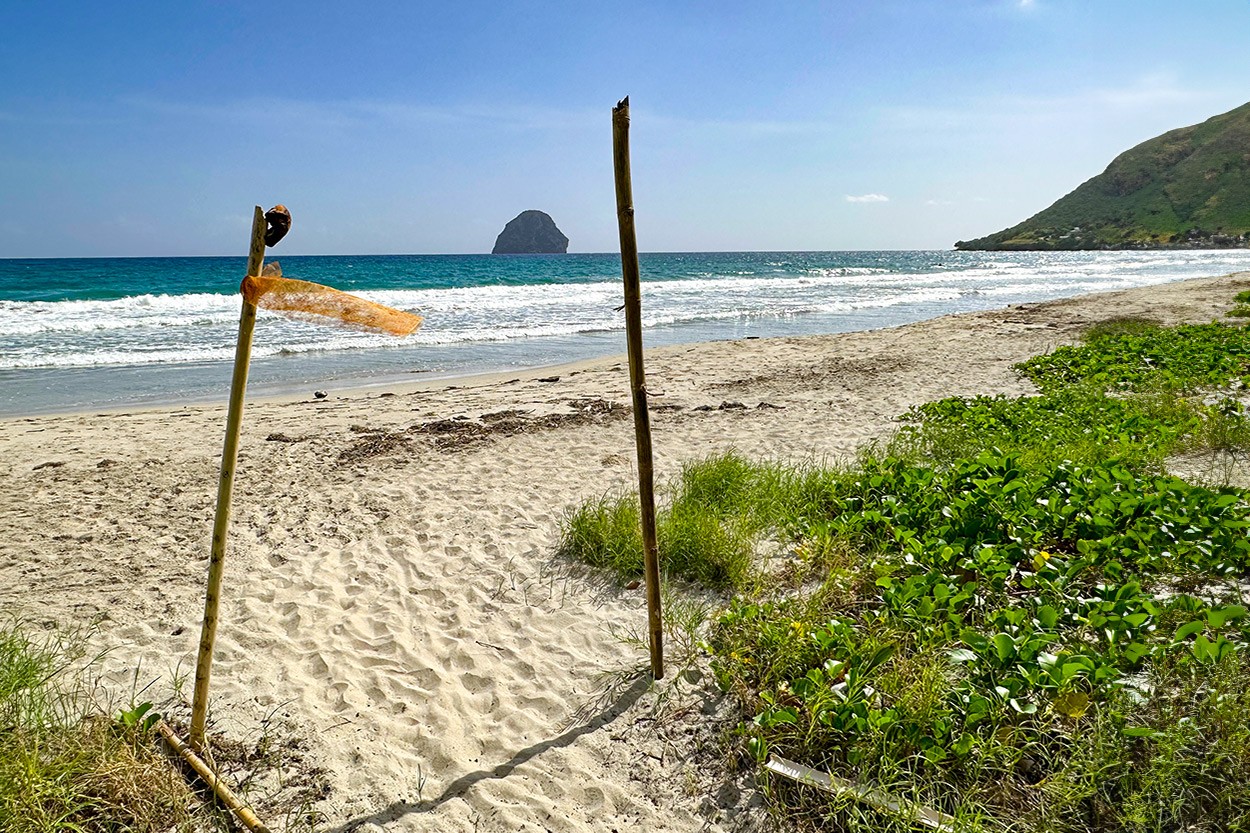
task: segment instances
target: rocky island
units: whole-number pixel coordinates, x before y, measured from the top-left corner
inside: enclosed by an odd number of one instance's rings
[[[562,254],[567,252],[569,240],[559,229],[548,214],[537,210],[525,210],[507,224],[498,236],[491,254]]]
[[[957,250],[1056,250],[1250,247],[1250,103],[1196,125],[1175,129],[1147,141],[1117,156],[1102,174],[1097,175],[1049,207],[1020,224],[979,239],[956,242]]]

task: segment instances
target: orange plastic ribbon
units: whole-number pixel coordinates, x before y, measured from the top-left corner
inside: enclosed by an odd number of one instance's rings
[[[250,303],[260,308],[278,312],[295,318],[314,317],[319,321],[326,320],[348,328],[405,336],[415,331],[423,321],[421,316],[382,305],[317,283],[271,275],[245,277],[240,288],[244,298]]]

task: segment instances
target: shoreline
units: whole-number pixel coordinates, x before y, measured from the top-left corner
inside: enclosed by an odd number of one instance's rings
[[[578,372],[600,363],[614,361],[615,355],[568,362],[507,370],[465,374],[429,375],[419,380],[388,379],[368,384],[355,384],[339,388],[323,383],[328,394],[326,398],[357,399],[379,392],[410,394],[425,390],[490,385],[513,379],[524,381],[554,373]],[[0,414],[0,425],[9,422],[93,415],[104,417],[109,416],[162,413],[189,409],[204,410],[225,410],[229,390],[225,387],[220,397],[148,402],[98,407]],[[307,385],[308,393],[272,392],[248,393],[245,400],[246,407],[318,402],[311,389],[314,385]],[[618,357],[624,361],[624,352]]]
[[[1052,300],[1082,292],[1110,291],[1250,268],[1246,253],[1212,251],[1174,255],[1092,254],[958,255],[952,252],[747,254],[657,255],[649,291],[647,347],[751,337],[798,337],[892,327],[951,314]],[[459,263],[448,273],[404,261],[384,267],[368,259],[310,258],[306,278],[328,280],[356,271],[362,283],[353,291],[378,293],[374,300],[424,311],[427,325],[409,340],[384,339],[276,319],[257,328],[248,384],[253,398],[295,397],[318,390],[386,387],[409,382],[544,369],[587,360],[608,360],[625,350],[619,312],[619,264],[605,259],[570,267],[506,268],[487,256]],[[107,265],[66,275],[68,290],[88,292],[82,300],[0,303],[0,339],[13,348],[0,369],[0,417],[213,404],[227,398],[239,303],[231,294],[200,289],[209,281],[198,267],[109,271]],[[87,302],[93,281],[111,285],[125,297]]]
[[[656,720],[656,708],[674,682],[647,694],[636,682],[647,655],[615,634],[644,621],[642,592],[596,586],[553,558],[561,520],[567,508],[632,484],[634,447],[624,355],[471,380],[429,380],[308,397],[249,400],[245,416],[212,699],[213,728],[246,738],[275,713],[299,730],[310,764],[324,768],[330,794],[316,805],[332,830],[552,830],[587,833],[613,826],[685,833],[744,829],[760,819],[749,772],[730,777],[710,764],[710,717],[724,704],[710,688],[685,716]],[[195,658],[225,403],[1,419],[0,508],[0,610],[43,624],[96,623],[104,686],[123,695],[133,689],[136,666],[164,692]],[[942,317],[891,328],[826,335],[714,341],[647,349],[657,485],[676,474],[685,461],[732,449],[755,459],[843,460],[886,432],[909,406],[947,396],[1019,395],[1032,389],[1010,369],[1015,362],[1073,341],[1095,321],[1136,315],[1168,324],[1221,320],[1237,292],[1250,288],[1250,271]]]
[[[246,400],[247,406],[315,401],[312,395],[315,389],[325,390],[334,398],[353,399],[373,393],[390,391],[403,394],[454,387],[473,387],[498,383],[505,380],[530,381],[536,378],[582,372],[603,364],[616,364],[625,361],[624,343],[619,351],[566,361],[520,367],[470,372],[448,371],[413,372],[380,375],[377,381],[361,382],[359,378],[347,378],[343,386],[336,386],[333,379],[305,382],[262,383],[250,387]],[[802,339],[828,339],[859,333],[888,332],[944,319],[1004,312],[1012,308],[1064,302],[1072,299],[1151,289],[1159,286],[1182,285],[1197,281],[1218,280],[1243,273],[1234,272],[1223,276],[1188,278],[1129,289],[1095,292],[980,310],[947,313],[892,325],[805,335],[748,336],[685,342],[671,342],[661,338],[658,345],[645,347],[648,356],[674,350],[681,351],[707,344]],[[154,399],[104,406],[67,406],[0,414],[0,422],[62,416],[148,413],[187,408],[203,409],[224,408],[229,388],[229,361],[221,364],[222,385],[214,396],[196,395],[182,399]],[[406,379],[407,375],[420,375],[421,379]],[[121,372],[137,368],[122,365]],[[253,393],[257,386],[264,389]],[[617,333],[623,343],[624,335]],[[139,366],[146,370],[152,366]]]

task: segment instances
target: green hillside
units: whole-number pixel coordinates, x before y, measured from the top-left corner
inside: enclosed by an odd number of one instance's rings
[[[1175,129],[1136,146],[1115,158],[1103,173],[1093,177],[1054,204],[1020,224],[979,239],[956,242],[957,250],[990,250],[1250,247],[1250,103],[1196,125]]]

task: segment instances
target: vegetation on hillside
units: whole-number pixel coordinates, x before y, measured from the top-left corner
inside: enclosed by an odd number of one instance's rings
[[[715,575],[732,594],[702,632],[715,679],[740,704],[743,719],[729,740],[744,764],[778,755],[888,793],[905,809],[897,813],[778,780],[763,781],[771,803],[785,829],[913,830],[907,809],[922,806],[955,817],[955,829],[973,831],[1229,831],[1250,828],[1250,618],[1246,597],[1250,572],[1250,492],[1227,486],[1190,483],[1164,472],[1168,455],[1199,450],[1245,458],[1250,451],[1250,420],[1239,397],[1250,369],[1250,329],[1230,326],[1177,330],[1129,319],[1093,329],[1083,344],[1030,360],[1019,367],[1044,393],[1035,397],[947,399],[911,410],[898,432],[846,469],[755,463],[732,453],[688,464],[672,487],[661,521],[709,530],[681,559],[678,575],[701,581],[700,561],[741,564],[742,549],[771,538],[776,554]],[[571,513],[565,529],[565,553],[613,568],[623,580],[641,573],[634,523],[591,528],[588,514],[624,512],[636,495],[594,502]]]
[[[1250,245],[1250,103],[1196,125],[1173,130],[1122,153],[1104,171],[1036,215],[1015,226],[976,240],[956,242],[956,248],[964,250],[1145,248],[1166,247],[1229,247]]]

